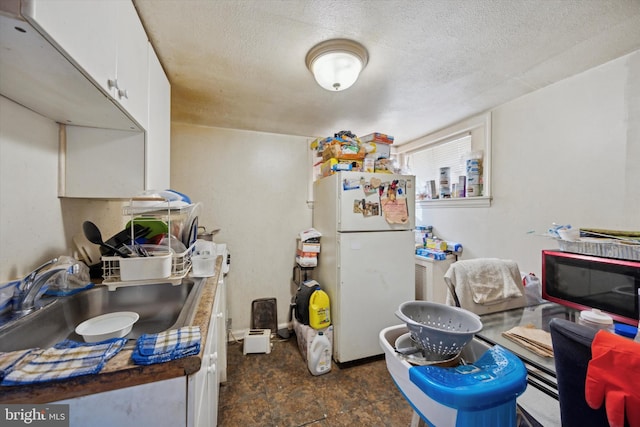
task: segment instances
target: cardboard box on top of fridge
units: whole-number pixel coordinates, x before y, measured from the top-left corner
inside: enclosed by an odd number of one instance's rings
[[[366,153],[364,147],[360,147],[348,144],[333,144],[327,145],[324,149],[322,153],[323,160],[326,161],[332,158],[343,160],[360,160],[364,159]]]
[[[368,154],[365,158],[363,162],[363,172],[369,173],[373,173],[375,170],[375,160],[376,160],[373,156]]]
[[[295,334],[296,335],[298,347],[304,361],[306,362],[314,338],[320,330],[327,336],[333,348],[333,325],[331,325],[326,328],[318,330],[312,328],[299,322],[294,316],[292,320]]]
[[[368,144],[368,146],[372,146],[373,150],[367,153],[366,158],[372,158],[375,160],[382,158],[390,158],[391,152],[390,145],[386,144],[378,143],[372,143],[374,142]]]
[[[341,171],[355,171],[359,172],[362,171],[363,160],[351,160],[331,158],[323,163],[321,167],[321,172],[323,177],[329,176],[336,172]]]
[[[392,174],[393,172],[393,165],[390,159],[382,158],[375,160],[375,172],[378,173],[387,173]]]
[[[381,133],[375,132],[370,134],[360,137],[360,141],[363,143],[372,142],[379,142],[385,144],[393,144],[394,140],[393,136]]]

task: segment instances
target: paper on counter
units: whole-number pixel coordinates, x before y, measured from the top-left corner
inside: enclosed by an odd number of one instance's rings
[[[507,331],[502,333],[503,336],[543,357],[553,357],[553,353],[552,342],[550,333],[537,328],[532,325],[528,325],[524,326],[517,326]]]

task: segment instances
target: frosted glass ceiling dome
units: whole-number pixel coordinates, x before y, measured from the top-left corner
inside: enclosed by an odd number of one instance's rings
[[[307,68],[311,71],[319,85],[325,89],[331,91],[340,91],[345,90],[352,86],[356,81],[360,73],[368,63],[368,52],[362,45],[354,41],[345,39],[332,39],[320,43],[315,46],[307,53],[306,60]]]

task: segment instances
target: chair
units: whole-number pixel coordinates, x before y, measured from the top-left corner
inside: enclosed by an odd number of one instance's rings
[[[589,407],[585,399],[585,383],[588,364],[591,359],[591,345],[597,330],[592,328],[563,319],[554,318],[549,323],[553,346],[560,405],[562,427],[601,427],[608,426],[607,415],[604,406],[596,410]]]
[[[453,263],[445,273],[444,280],[448,288],[446,304],[461,307],[479,315],[503,311],[526,306],[527,300],[519,269],[515,261],[492,258],[478,258],[469,260],[463,260]]]

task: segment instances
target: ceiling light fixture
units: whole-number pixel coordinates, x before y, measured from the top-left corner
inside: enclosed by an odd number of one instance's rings
[[[360,73],[368,63],[368,53],[365,47],[355,41],[344,39],[332,39],[320,43],[310,49],[306,56],[306,64],[320,86],[329,91],[340,91],[345,90],[352,86],[356,81]]]

